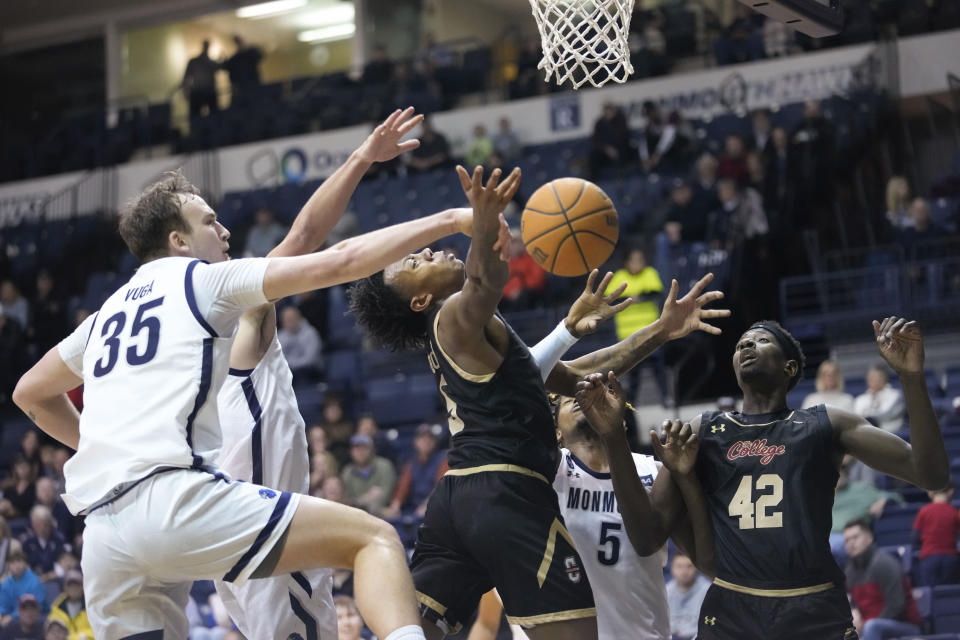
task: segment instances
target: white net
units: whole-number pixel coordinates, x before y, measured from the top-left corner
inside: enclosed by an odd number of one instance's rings
[[[633,72],[628,45],[629,30],[634,0],[530,0],[533,14],[537,22],[544,54],[538,66],[546,72],[546,82],[553,78],[558,85],[568,82],[576,89],[587,83],[599,87],[611,80],[622,84]]]

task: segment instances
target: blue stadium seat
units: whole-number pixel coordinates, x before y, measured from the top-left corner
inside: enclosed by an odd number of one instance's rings
[[[887,546],[910,545],[912,538],[912,525],[921,505],[912,503],[900,504],[888,502],[881,516],[874,524],[874,532],[878,546]]]
[[[931,611],[933,619],[933,632],[938,633],[960,633],[960,585],[943,585],[933,587]]]

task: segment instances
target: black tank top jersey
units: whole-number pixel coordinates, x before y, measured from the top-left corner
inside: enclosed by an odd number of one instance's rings
[[[428,331],[430,342],[429,362],[446,405],[448,424],[452,437],[448,460],[451,469],[472,467],[489,464],[514,464],[536,471],[552,481],[556,470],[558,451],[552,412],[539,370],[527,347],[505,320],[508,338],[507,352],[498,370],[490,376],[476,376],[462,370],[448,358],[438,344],[435,331],[438,310],[430,316]]]
[[[832,520],[831,515],[838,473],[833,464],[833,431],[824,405],[805,410],[788,410],[772,414],[745,415],[738,413],[707,412],[702,415],[697,472],[708,501],[715,541],[715,558],[718,577],[734,584],[757,589],[793,589],[833,582],[843,585],[843,575],[830,553],[829,540]]]

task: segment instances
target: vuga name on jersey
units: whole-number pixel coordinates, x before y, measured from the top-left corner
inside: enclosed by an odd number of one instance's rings
[[[568,487],[568,493],[566,507],[568,509],[606,513],[620,512],[613,490],[598,490],[582,489],[578,487]],[[653,475],[645,475],[640,477],[645,488],[653,487]]]

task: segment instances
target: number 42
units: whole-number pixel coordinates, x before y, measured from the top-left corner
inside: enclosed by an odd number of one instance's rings
[[[752,492],[753,476],[744,476],[728,506],[728,515],[739,519],[739,529],[770,528],[777,528],[782,527],[782,514],[779,510],[768,514],[767,509],[777,506],[783,499],[783,480],[778,474],[762,474],[756,480],[756,488],[758,492],[769,487],[772,488],[772,493],[760,495],[754,503]]]

